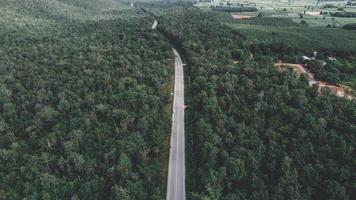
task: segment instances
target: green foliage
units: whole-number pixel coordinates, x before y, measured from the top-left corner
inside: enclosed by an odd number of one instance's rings
[[[317,61],[313,61],[308,63],[308,69],[309,69],[316,75],[316,79],[319,80],[321,80],[332,83],[340,83],[340,71],[336,68],[330,65],[323,65],[323,63]]]
[[[317,58],[320,61],[314,61],[310,62],[308,67],[316,76],[317,80],[320,80],[336,84],[341,83],[351,86],[352,88],[356,88],[355,85],[356,76],[353,59],[353,56],[356,48],[353,44],[349,45],[347,40],[344,37],[336,38],[342,34],[346,37],[352,37],[352,40],[356,40],[356,35],[352,32],[336,29],[331,31],[327,31],[323,28],[316,28],[296,27],[292,25],[283,27],[277,27],[268,21],[261,21],[261,25],[254,25],[248,26],[247,24],[254,24],[254,19],[249,22],[247,20],[245,25],[234,25],[233,27],[241,31],[242,35],[246,37],[249,48],[253,54],[260,54],[272,57],[275,61],[282,60],[286,62],[298,63],[305,62],[300,58],[304,55],[312,56],[312,51],[317,50],[319,51]],[[338,57],[334,61],[330,60],[330,55]],[[279,24],[285,20],[281,20],[281,22],[275,22],[275,24]],[[277,21],[278,21],[278,18],[273,18]],[[322,35],[318,34],[323,31]],[[334,43],[334,46],[329,45]],[[255,30],[254,34],[251,32]]]
[[[352,18],[356,18],[356,12],[337,12],[330,14],[335,17],[341,17]]]
[[[150,28],[151,21],[146,14],[132,10],[115,9],[111,1],[54,1],[31,0],[27,1],[1,1],[0,23],[4,26],[0,31],[0,153],[0,199],[157,199],[164,195],[160,187],[165,182],[161,176],[161,159],[165,159],[166,139],[170,130],[170,118],[165,115],[163,107],[169,102],[163,103],[169,94],[162,93],[161,89],[171,77],[173,58],[171,48],[162,36]],[[110,12],[106,9],[100,9],[112,4]]]
[[[130,9],[110,1],[58,0],[45,0],[14,1],[6,0],[0,3],[0,77],[0,199],[162,199],[163,193],[160,187],[163,183],[161,161],[168,150],[165,144],[170,128],[170,118],[163,114],[168,94],[162,94],[162,88],[171,76],[173,63],[171,47],[162,35],[150,29],[152,19],[147,12]],[[355,53],[354,32],[338,29],[297,27],[289,21],[273,22],[269,19],[250,20],[249,24],[224,25],[230,18],[221,13],[201,11],[179,3],[173,7],[142,4],[157,15],[160,30],[183,53],[186,63],[187,121],[186,126],[188,189],[188,199],[224,200],[265,199],[355,199],[355,123],[356,109],[355,102],[325,94],[319,95],[316,88],[310,88],[305,77],[297,78],[291,71],[279,72],[273,66],[274,53],[290,58],[298,57],[302,50],[320,49],[342,55],[343,59],[331,62],[324,66],[310,66],[320,77],[333,78],[329,81],[354,80],[354,61],[345,58]],[[270,26],[259,25],[270,22]]]
[[[353,160],[354,155],[355,137],[354,117],[356,113],[355,102],[328,95],[318,95],[317,88],[310,88],[304,76],[299,79],[290,71],[280,72],[275,69],[271,56],[265,56],[262,51],[268,52],[271,48],[267,45],[262,49],[259,44],[252,44],[258,49],[250,57],[250,48],[246,48],[238,32],[223,25],[214,17],[214,13],[191,10],[177,11],[167,14],[168,21],[162,21],[161,26],[165,26],[164,30],[181,47],[186,59],[187,91],[188,100],[186,136],[188,149],[188,180],[189,199],[218,199],[225,200],[250,199],[355,199],[352,182],[355,175]],[[283,49],[293,55],[295,50],[281,44],[278,51]],[[236,58],[241,58],[237,64],[232,64]],[[247,40],[257,35],[248,36]]]
[[[290,46],[296,49],[303,51],[317,50],[340,56],[354,55],[356,51],[356,33],[341,29],[332,29],[324,27],[308,27],[300,26],[302,27],[288,26],[283,27],[281,26],[266,26],[246,24],[229,23],[229,26],[240,32],[246,39],[247,45],[262,44],[260,43],[270,45],[274,43],[281,43],[287,46]]]
[[[355,62],[351,60],[342,59],[338,59],[333,61],[330,61],[326,64],[321,63],[323,62],[317,61],[312,61],[308,62],[308,68],[315,76],[317,80],[322,80],[327,82],[336,84],[339,83],[343,83],[349,85],[353,88],[355,89],[356,87],[356,68],[354,67],[356,63]]]
[[[236,23],[243,24],[259,25],[264,26],[299,26],[299,24],[295,22],[290,18],[284,18],[268,17],[264,17],[260,16],[262,17],[251,18],[239,20],[236,21]],[[261,14],[262,16],[261,12],[259,15]]]
[[[356,23],[352,23],[350,24],[343,25],[345,26],[342,28],[349,30],[356,30]]]

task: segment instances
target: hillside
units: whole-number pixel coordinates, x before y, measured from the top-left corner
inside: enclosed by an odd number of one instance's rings
[[[170,114],[166,108],[170,103],[169,89],[173,65],[173,55],[170,47],[163,37],[150,29],[151,22],[147,15],[109,1],[74,1],[36,0],[10,1],[0,2],[0,79],[0,199],[160,199],[164,194],[162,187],[165,179],[162,175],[167,149],[166,143],[170,128]]]
[[[6,0],[0,2],[0,24],[5,30],[1,31],[28,33],[42,34],[44,32],[51,32],[51,34],[62,32],[61,30],[66,28],[66,24],[76,21],[76,23],[90,20],[93,21],[115,19],[120,18],[128,20],[131,17],[136,17],[135,15],[127,14],[129,12],[133,12],[129,10],[127,5],[119,3],[115,1],[108,0],[90,1],[77,0],[73,1],[47,0],[22,0],[18,1]]]

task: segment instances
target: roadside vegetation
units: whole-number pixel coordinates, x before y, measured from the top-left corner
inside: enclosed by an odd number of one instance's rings
[[[151,19],[146,15],[124,5],[113,4],[109,1],[57,1],[28,0],[24,1],[0,1],[0,22],[2,26],[0,33],[0,193],[0,199],[143,199],[163,199],[164,194],[165,175],[161,163],[166,161],[168,148],[166,142],[170,132],[170,116],[165,107],[169,105],[170,91],[164,88],[170,85],[173,71],[173,55],[170,46],[161,35],[151,29]]]
[[[263,53],[263,49],[259,49],[257,38],[249,42],[255,35],[244,34],[240,29],[240,25],[227,26],[210,12],[199,11],[192,9],[168,10],[165,20],[161,20],[165,32],[173,38],[180,47],[186,59],[187,93],[187,141],[188,199],[220,199],[224,200],[257,199],[353,199],[355,194],[351,179],[355,174],[353,159],[355,155],[353,148],[356,141],[354,135],[356,130],[353,122],[356,110],[355,102],[334,96],[325,91],[320,95],[315,87],[309,87],[305,76],[298,77],[290,71],[279,72],[274,66],[274,57]],[[251,44],[258,49],[252,54]],[[299,45],[309,45],[300,41]]]

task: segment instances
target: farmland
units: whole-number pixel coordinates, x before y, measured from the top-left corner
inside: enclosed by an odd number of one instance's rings
[[[296,0],[292,1],[282,0],[277,1],[267,0],[251,0],[247,1],[243,1],[243,6],[255,6],[258,10],[254,12],[238,12],[241,14],[248,16],[256,17],[260,14],[265,17],[278,17],[289,18],[298,23],[300,23],[303,19],[310,26],[326,26],[328,25],[337,27],[341,27],[346,24],[356,22],[356,18],[352,18],[338,17],[332,16],[331,13],[342,12],[348,12],[352,13],[356,12],[356,6],[347,6],[345,1],[327,1],[318,3],[317,1],[313,0]],[[210,4],[204,3],[197,4],[197,6],[203,7],[226,5],[226,2],[231,2],[232,6],[240,6],[240,1],[231,0],[229,1],[214,1]]]
[[[260,43],[271,44],[277,42],[284,43],[289,45],[298,49],[309,50],[318,50],[343,51],[355,51],[356,45],[356,32],[341,29],[337,29],[321,27],[314,27],[292,26],[275,26],[257,25],[250,23],[252,24],[236,23],[231,23],[227,25],[234,28],[240,31],[242,35],[247,38],[246,42],[249,44]],[[278,19],[274,22],[278,24]]]

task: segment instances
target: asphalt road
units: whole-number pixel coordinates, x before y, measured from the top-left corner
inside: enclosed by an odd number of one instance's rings
[[[175,56],[175,78],[174,95],[173,106],[172,125],[172,129],[170,145],[169,167],[168,172],[167,193],[166,200],[186,200],[185,185],[185,143],[184,138],[185,134],[184,127],[184,83],[183,64],[179,54],[175,49],[173,49]]]

